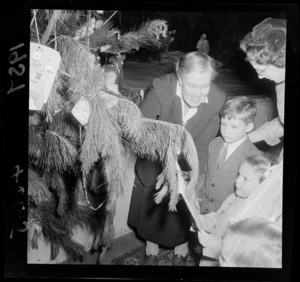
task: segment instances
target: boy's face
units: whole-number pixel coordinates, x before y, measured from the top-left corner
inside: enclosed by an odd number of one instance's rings
[[[243,138],[246,134],[252,130],[254,126],[252,122],[247,125],[245,124],[243,120],[237,119],[231,118],[233,119],[229,119],[226,117],[222,118],[221,119],[221,134],[226,143],[232,143],[237,141]]]
[[[210,90],[212,77],[212,73],[209,71],[203,72],[205,73],[191,72],[186,74],[182,74],[179,78],[180,85],[182,89],[182,93],[183,99],[188,106],[192,108],[197,107],[199,106],[203,98],[208,95]]]
[[[235,182],[236,186],[236,190],[235,192],[238,197],[245,198],[249,197],[252,193],[258,186],[260,184],[260,180],[261,174],[255,171],[252,166],[245,162],[243,163],[242,163],[239,169],[239,173],[237,178]]]

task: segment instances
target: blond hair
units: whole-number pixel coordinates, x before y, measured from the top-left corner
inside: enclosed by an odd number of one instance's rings
[[[245,163],[249,164],[253,169],[256,172],[260,174],[259,182],[261,183],[265,178],[265,172],[273,166],[278,164],[278,162],[277,158],[271,155],[270,153],[265,152],[263,153],[246,157],[242,163],[242,164]]]
[[[278,225],[259,217],[252,217],[240,221],[230,226],[225,233],[223,237],[223,240],[230,237],[232,242],[235,243],[231,246],[226,247],[231,250],[231,254],[226,253],[226,265],[238,267],[247,267],[282,268],[282,230]],[[225,265],[220,259],[220,265]]]
[[[216,77],[217,73],[216,67],[217,65],[215,60],[209,56],[205,54],[200,52],[195,51],[186,54],[182,57],[179,60],[176,65],[176,71],[177,75],[187,74],[191,72],[194,72],[203,73],[208,71],[212,73],[212,81]]]
[[[261,65],[273,65],[277,67],[281,68],[285,67],[286,61],[286,20],[280,19],[267,18],[262,22],[254,27],[252,31],[247,34],[240,42],[240,47],[247,55],[246,61],[254,62]]]

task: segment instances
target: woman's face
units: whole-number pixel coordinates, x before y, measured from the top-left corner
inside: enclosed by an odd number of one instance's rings
[[[254,62],[250,62],[253,67],[256,71],[260,79],[265,78],[273,81],[276,83],[280,83],[285,81],[285,66],[284,68],[280,68],[273,65],[267,64],[269,65],[261,65]]]
[[[200,73],[196,72],[192,72],[185,74],[181,74],[179,78],[180,85],[182,89],[182,95],[185,102],[188,106],[192,108],[197,107],[199,106],[203,98],[205,98],[208,94],[210,90],[212,77],[212,73],[209,71],[205,71],[207,72]]]

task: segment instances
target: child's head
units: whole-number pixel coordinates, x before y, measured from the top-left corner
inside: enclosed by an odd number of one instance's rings
[[[221,122],[221,132],[222,136],[227,143],[232,143],[237,141],[241,139],[246,136],[246,134],[252,130],[254,126],[254,119],[257,113],[257,109],[255,100],[251,99],[250,97],[244,96],[239,96],[232,98],[226,102],[220,112]]]
[[[235,182],[236,186],[236,190],[235,192],[238,197],[245,198],[249,197],[252,193],[259,185],[265,178],[266,171],[276,164],[279,164],[275,157],[265,152],[264,154],[248,156],[240,165],[238,177],[237,177]]]
[[[238,267],[253,267],[276,268],[282,268],[282,230],[278,225],[259,217],[252,217],[240,221],[230,226],[229,227],[223,236],[221,256],[219,258],[219,266]]]

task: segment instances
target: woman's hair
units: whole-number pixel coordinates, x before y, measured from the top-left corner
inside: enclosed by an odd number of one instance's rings
[[[230,266],[245,267],[282,268],[282,229],[276,224],[259,217],[252,217],[240,221],[234,224],[229,226],[224,235],[222,240],[230,238],[233,243],[232,246],[226,246],[226,249],[232,250],[230,254],[226,253],[226,265]],[[220,265],[222,265],[222,261],[220,258]]]
[[[268,153],[263,153],[261,154],[253,155],[246,157],[242,163],[246,163],[250,165],[254,170],[256,172],[260,174],[261,174],[259,181],[261,183],[265,178],[266,177],[265,172],[273,166],[278,164],[278,160],[275,157]]]
[[[220,117],[223,118],[227,117],[225,118],[231,119],[231,118],[243,120],[243,121],[247,126],[250,122],[254,122],[254,119],[257,113],[256,101],[253,99],[249,97],[245,96],[237,96],[235,97],[230,99],[225,103],[220,112]]]
[[[282,19],[277,19],[267,18],[259,24],[254,27],[251,32],[250,32],[242,39],[240,43],[240,47],[247,55],[246,60],[252,62],[262,65],[273,65],[277,67],[285,67],[286,61],[285,57],[286,55],[286,20]]]
[[[209,56],[203,53],[196,51],[185,54],[183,57],[182,56],[179,60],[176,65],[176,71],[177,75],[183,74],[181,73],[187,74],[191,72],[197,72],[201,73],[209,71],[212,73],[212,79],[213,81],[217,74],[217,65],[215,60]]]

